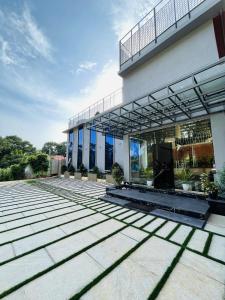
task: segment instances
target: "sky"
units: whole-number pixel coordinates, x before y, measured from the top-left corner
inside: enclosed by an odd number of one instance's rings
[[[6,0],[0,0],[0,136],[17,135],[24,139],[28,140],[38,148],[42,147],[45,142],[50,141],[61,142],[67,139],[63,132],[68,126],[68,119],[80,111],[122,86],[122,79],[118,76],[119,62],[119,53],[118,42],[131,28],[143,16],[152,8],[155,0]]]

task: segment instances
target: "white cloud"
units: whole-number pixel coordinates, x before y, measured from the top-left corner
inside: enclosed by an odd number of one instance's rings
[[[121,39],[125,34],[129,32],[134,25],[153,8],[154,4],[158,1],[154,0],[120,0],[116,1],[112,1],[112,9],[113,25],[113,29],[118,39]]]
[[[28,58],[35,58],[40,57],[45,59],[51,62],[53,61],[53,48],[50,42],[47,37],[38,25],[31,13],[29,7],[25,4],[23,8],[21,13],[17,13],[13,11],[3,10],[5,11],[0,11],[0,34],[4,39],[4,53],[11,53],[11,56],[8,54],[6,58],[2,63],[8,64],[14,62],[14,64],[25,64]],[[7,57],[12,59],[10,61]]]
[[[80,74],[82,72],[86,71],[90,71],[94,70],[94,69],[97,65],[97,63],[95,62],[88,61],[81,63],[77,69],[76,72],[76,74]]]
[[[0,61],[5,65],[16,64],[16,63],[12,56],[10,47],[8,42],[6,41],[0,36]]]

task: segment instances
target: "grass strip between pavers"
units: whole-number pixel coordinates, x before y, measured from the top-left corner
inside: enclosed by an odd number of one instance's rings
[[[167,269],[164,274],[159,281],[152,292],[151,293],[148,298],[148,300],[152,300],[156,299],[162,289],[167,281],[170,275],[176,266],[180,259],[182,255],[186,248],[186,247],[194,233],[195,229],[193,227],[192,229],[188,235],[184,242],[180,247],[181,247],[177,254],[170,265]]]
[[[203,251],[203,255],[205,256],[209,254],[208,253],[211,243],[213,235],[213,233],[209,233],[208,237],[205,244]]]
[[[28,283],[34,280],[51,271],[67,262],[91,248],[101,243],[107,239],[115,235],[121,231],[130,226],[128,225],[126,225],[121,228],[108,235],[107,236],[102,238],[88,246],[80,250],[73,254],[58,262],[44,270],[25,280],[17,284],[13,287],[7,290],[0,294],[0,299],[2,299],[4,297],[17,290]]]

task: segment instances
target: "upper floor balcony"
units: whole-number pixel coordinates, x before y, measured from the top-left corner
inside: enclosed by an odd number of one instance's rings
[[[163,50],[167,46],[175,41],[185,33],[199,25],[201,18],[203,21],[216,16],[224,4],[224,0],[161,0],[153,9],[130,30],[119,42],[120,58],[120,69],[119,73],[121,76],[125,75],[127,71],[154,55],[158,52]]]
[[[99,114],[107,111],[113,108],[122,103],[122,89],[120,88],[103,98],[99,100],[85,109],[70,118],[69,119],[68,125],[68,129],[71,129],[79,126],[80,125],[85,123],[95,116]]]

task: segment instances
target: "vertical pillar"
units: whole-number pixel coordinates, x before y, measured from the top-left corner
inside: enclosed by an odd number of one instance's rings
[[[78,148],[78,130],[76,127],[74,130],[74,142],[73,146],[72,159],[72,163],[76,171],[77,169],[77,164]]]
[[[90,132],[86,127],[85,125],[83,128],[83,163],[86,169],[89,169],[89,156],[90,140]]]
[[[100,170],[100,171],[104,172],[105,170],[105,137],[102,133],[98,132],[97,132],[96,155],[96,164]]]
[[[130,181],[130,152],[129,137],[130,136],[126,135],[124,137],[123,147],[124,159],[124,165],[123,163],[124,169],[124,175],[125,181]]]
[[[225,112],[220,113],[214,114],[210,116],[212,133],[213,143],[216,168],[217,172],[218,171],[222,169],[225,163]]]

